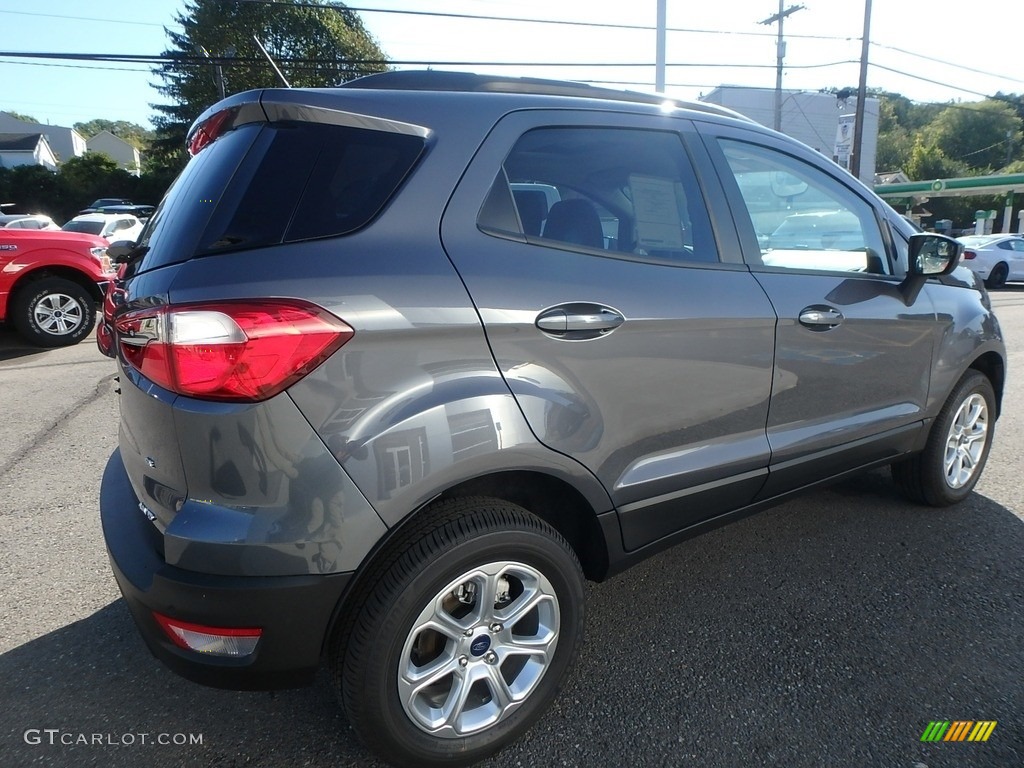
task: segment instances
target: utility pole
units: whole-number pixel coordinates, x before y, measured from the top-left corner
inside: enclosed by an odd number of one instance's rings
[[[854,136],[852,150],[851,171],[853,175],[859,179],[861,174],[861,161],[866,100],[866,90],[870,35],[871,0],[865,0],[865,10],[859,82],[855,115]]]
[[[225,98],[225,86],[223,74],[223,70],[220,57],[213,58],[204,46],[197,46],[198,50],[206,59],[210,60],[214,68],[214,81],[218,92],[218,96],[221,101]]]
[[[778,23],[777,48],[777,67],[774,112],[774,127],[776,131],[781,131],[783,61],[785,56],[785,43],[783,35],[783,21],[786,17],[806,7],[802,5],[794,6],[784,10],[784,0],[779,0],[779,9],[778,13],[760,22],[763,26]]]
[[[659,93],[664,93],[665,89],[666,47],[666,28],[667,0],[657,0],[656,58],[656,78],[655,91]]]

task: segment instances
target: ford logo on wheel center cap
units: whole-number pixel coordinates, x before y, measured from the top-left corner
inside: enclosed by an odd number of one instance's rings
[[[481,635],[473,640],[470,646],[471,653],[475,656],[480,656],[487,652],[490,647],[491,642],[489,636],[485,635]]]

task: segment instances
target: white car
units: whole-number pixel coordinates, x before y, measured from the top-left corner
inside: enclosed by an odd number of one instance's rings
[[[968,235],[958,239],[965,247],[962,263],[981,277],[988,288],[1002,288],[1007,281],[1024,281],[1024,236],[1017,234]]]
[[[111,242],[126,240],[133,241],[137,240],[143,228],[142,222],[134,215],[120,214],[89,213],[77,216],[65,223],[62,228],[65,231],[85,233],[102,237]]]
[[[31,214],[21,215],[8,214],[4,215],[0,215],[0,227],[10,229],[24,229],[48,231],[60,230],[60,228],[49,216],[38,214]]]

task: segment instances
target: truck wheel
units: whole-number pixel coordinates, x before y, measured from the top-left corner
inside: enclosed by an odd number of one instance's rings
[[[993,439],[996,412],[994,391],[987,377],[975,370],[968,370],[960,380],[947,400],[932,427],[924,450],[919,454],[892,465],[892,476],[912,500],[932,506],[947,506],[961,501],[972,491],[982,473]]]
[[[32,344],[43,347],[58,347],[76,344],[89,334],[95,322],[95,304],[88,291],[75,282],[59,277],[49,277],[28,283],[20,288],[13,302],[12,313],[13,322],[18,332]]]
[[[394,764],[413,766],[462,766],[494,753],[524,733],[555,698],[583,639],[583,575],[573,550],[555,530],[526,510],[504,501],[479,497],[444,500],[427,510],[424,522],[382,561],[377,573],[368,573],[354,607],[355,620],[345,648],[334,647],[330,661],[350,723],[367,746]]]

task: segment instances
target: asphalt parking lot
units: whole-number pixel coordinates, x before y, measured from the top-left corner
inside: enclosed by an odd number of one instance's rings
[[[844,482],[678,546],[588,591],[587,639],[582,656],[560,698],[534,730],[485,766],[900,766],[904,768],[1024,765],[1024,415],[1024,286],[1017,285],[992,296],[1010,348],[1010,380],[987,472],[973,495],[957,508],[934,510],[906,504],[883,471]],[[41,351],[23,346],[10,331],[0,331],[0,383],[4,417],[0,426],[0,766],[377,766],[356,742],[323,677],[311,688],[267,694],[210,690],[178,678],[153,660],[138,636],[109,571],[96,512],[101,468],[116,443],[117,407],[112,363],[98,354],[91,339],[70,349]],[[987,720],[999,723],[985,743],[921,743],[922,732],[934,720]]]

